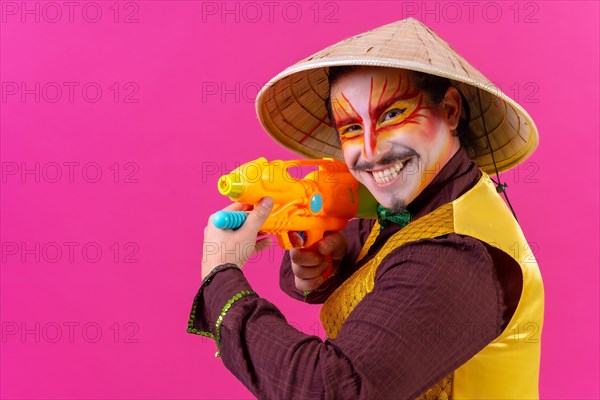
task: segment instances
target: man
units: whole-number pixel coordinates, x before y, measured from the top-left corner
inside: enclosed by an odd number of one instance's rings
[[[285,70],[266,85],[257,98],[257,112],[266,131],[285,146],[308,157],[342,157],[356,179],[368,188],[378,202],[379,220],[352,220],[344,231],[328,235],[312,249],[296,249],[285,254],[281,271],[281,288],[296,299],[324,304],[320,315],[327,333],[327,341],[297,331],[289,325],[276,307],[253,292],[241,269],[248,257],[270,245],[269,239],[256,237],[273,204],[267,197],[250,214],[242,229],[222,232],[207,224],[204,243],[220,243],[227,252],[203,257],[203,282],[193,304],[188,331],[214,338],[224,364],[259,398],[413,399],[418,398],[536,398],[543,310],[543,287],[539,270],[530,254],[519,258],[510,248],[525,246],[525,239],[516,220],[498,194],[505,186],[495,186],[487,172],[512,168],[532,153],[537,144],[537,131],[528,113],[497,89],[427,27],[412,18],[390,24],[335,44]],[[245,207],[236,203],[225,209],[240,210]],[[294,236],[295,244],[301,245],[301,237]]]

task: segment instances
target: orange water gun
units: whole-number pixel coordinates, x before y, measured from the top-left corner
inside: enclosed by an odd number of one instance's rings
[[[344,228],[351,218],[377,218],[376,208],[377,203],[368,190],[353,177],[344,162],[330,158],[307,160],[276,160],[269,162],[262,157],[238,167],[218,180],[218,191],[233,201],[256,206],[261,199],[268,196],[273,198],[274,205],[270,214],[261,228],[260,233],[276,235],[280,248],[288,250],[294,247],[290,241],[289,232],[295,231],[305,240],[300,248],[309,248],[322,239],[326,231],[338,231]],[[246,211],[219,211],[212,216],[212,223],[219,229],[236,229],[242,226],[247,216]],[[317,167],[302,178],[293,178],[289,170],[298,167]]]

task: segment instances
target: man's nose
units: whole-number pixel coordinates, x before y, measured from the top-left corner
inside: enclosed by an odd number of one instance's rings
[[[376,131],[373,127],[369,126],[364,128],[364,133],[363,152],[362,150],[364,161],[374,162],[380,158],[386,151],[384,144],[379,140],[378,135]]]
[[[364,126],[363,147],[363,156],[366,161],[372,161],[376,149],[377,143],[377,139],[375,130],[370,126]]]

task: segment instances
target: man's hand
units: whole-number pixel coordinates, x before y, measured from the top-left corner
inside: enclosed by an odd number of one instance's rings
[[[232,263],[236,264],[241,268],[251,256],[267,248],[271,245],[271,237],[264,237],[257,240],[258,233],[260,229],[269,215],[273,206],[273,199],[266,197],[250,212],[242,227],[236,230],[222,230],[215,227],[212,222],[212,216],[209,218],[208,223],[204,230],[204,237],[202,261],[202,280],[217,266],[226,263]],[[230,211],[247,211],[249,207],[239,203],[234,203],[222,210]]]
[[[341,260],[346,253],[348,245],[345,237],[337,231],[326,236],[309,249],[290,249],[290,256],[293,272],[295,276],[295,285],[297,289],[303,291],[316,289],[327,279],[324,275],[330,264],[329,258],[324,256],[330,256],[333,264],[331,273],[335,274],[339,267]],[[298,247],[302,245],[302,238],[296,232],[290,232],[290,240],[294,246]]]

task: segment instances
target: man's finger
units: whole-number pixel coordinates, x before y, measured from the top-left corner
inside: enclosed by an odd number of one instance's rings
[[[318,288],[324,281],[322,277],[318,277],[314,279],[308,280],[301,279],[297,277],[295,277],[295,285],[297,289],[302,291],[307,290],[312,290]]]
[[[272,209],[274,203],[272,198],[268,197],[264,197],[259,203],[249,214],[241,229],[254,231],[258,232],[268,217]]]
[[[290,258],[293,264],[296,264],[300,266],[316,266],[322,262],[322,257],[318,253],[313,250],[301,249],[290,249]]]
[[[293,247],[297,248],[302,246],[304,242],[303,238],[298,233],[294,231],[290,231],[288,235],[291,243]]]
[[[315,266],[310,266],[308,267],[300,266],[296,264],[292,264],[292,270],[295,276],[301,279],[314,279],[322,275],[329,268],[330,264],[328,260],[325,260]]]
[[[326,236],[319,242],[318,241],[317,248],[320,254],[325,255],[331,255],[332,259],[339,260],[343,258],[346,253],[347,249],[347,239],[341,234],[336,232]]]

